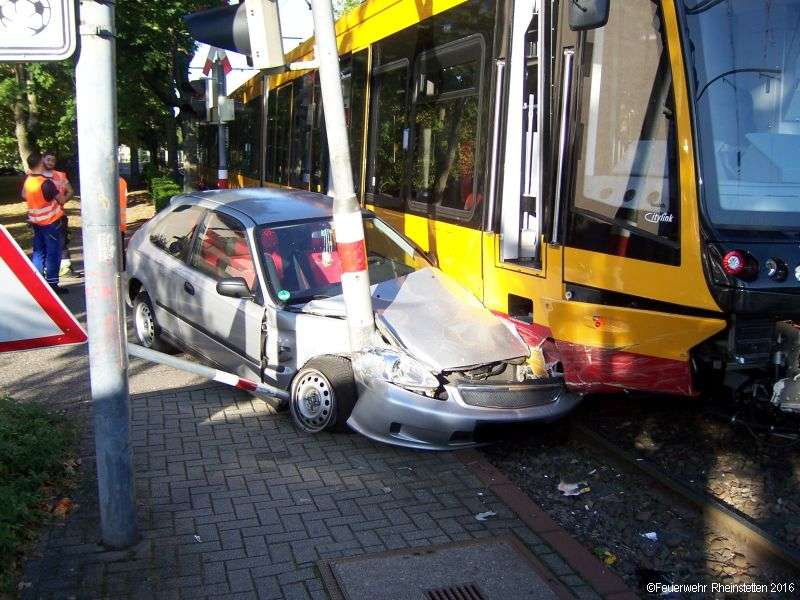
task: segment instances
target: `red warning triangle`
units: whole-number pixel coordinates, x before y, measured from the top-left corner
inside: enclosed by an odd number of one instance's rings
[[[0,291],[0,352],[29,349],[60,345],[82,343],[87,340],[87,335],[75,318],[42,277],[5,228],[0,225],[0,280],[2,284]]]

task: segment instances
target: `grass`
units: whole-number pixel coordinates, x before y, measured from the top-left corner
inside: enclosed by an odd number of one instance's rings
[[[36,537],[36,529],[48,515],[47,503],[54,499],[54,490],[66,488],[75,465],[74,456],[77,443],[76,429],[65,417],[54,414],[38,404],[17,402],[7,397],[0,396],[0,597],[4,593],[13,593],[13,581],[18,574],[22,553]]]

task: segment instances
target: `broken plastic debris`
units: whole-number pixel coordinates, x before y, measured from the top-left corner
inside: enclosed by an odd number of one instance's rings
[[[565,496],[578,496],[590,492],[591,489],[586,482],[569,483],[562,481],[558,484],[557,489]]]
[[[656,532],[649,532],[641,534],[641,536],[651,541],[658,541],[658,537]]]
[[[601,560],[605,565],[610,566],[614,565],[618,561],[618,557],[608,549],[604,547],[594,547],[593,554]]]
[[[497,513],[493,511],[484,511],[486,512],[482,512],[475,515],[476,520],[481,521],[485,521],[490,518],[497,515]]]
[[[587,474],[591,475],[595,474],[597,471],[596,467],[595,469],[593,469]]]
[[[382,487],[382,491],[387,494],[391,493],[392,491],[393,490],[389,487],[386,486]]]
[[[193,536],[196,542],[201,542],[201,537],[199,535],[195,535]]]

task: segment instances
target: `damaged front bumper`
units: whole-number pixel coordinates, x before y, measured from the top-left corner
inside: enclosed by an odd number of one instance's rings
[[[567,391],[560,379],[536,381],[523,384],[481,385],[446,385],[447,400],[428,397],[379,379],[363,380],[357,377],[359,398],[347,423],[354,430],[376,441],[417,449],[442,450],[470,447],[479,443],[475,438],[476,428],[480,425],[556,420],[571,411],[582,397]]]

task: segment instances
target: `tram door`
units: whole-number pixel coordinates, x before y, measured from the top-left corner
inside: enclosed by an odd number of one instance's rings
[[[542,201],[541,148],[543,140],[541,135],[543,115],[539,109],[545,83],[539,75],[539,27],[540,17],[537,0],[516,0],[513,5],[510,48],[505,62],[498,63],[497,82],[502,85],[504,74],[507,78],[506,134],[503,147],[502,181],[499,190],[501,202],[499,260],[504,263],[520,265],[538,270],[541,266]]]

